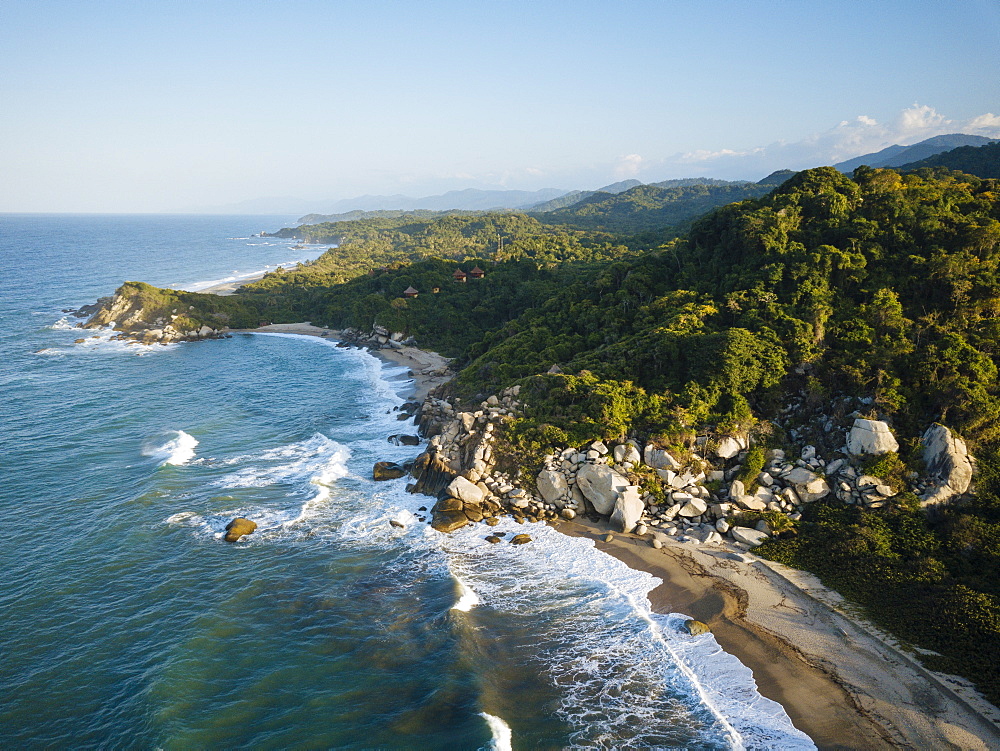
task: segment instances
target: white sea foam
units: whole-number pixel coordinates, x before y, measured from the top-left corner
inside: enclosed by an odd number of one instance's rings
[[[169,431],[163,434],[149,438],[143,443],[141,451],[142,455],[159,459],[158,466],[178,466],[188,463],[195,455],[195,447],[199,444],[198,440],[181,429],[180,431]]]
[[[256,509],[256,516],[263,515],[272,525],[289,526],[312,518],[330,501],[332,484],[349,474],[346,464],[350,456],[349,449],[324,435],[317,433],[308,439],[256,454],[237,457],[222,462],[244,466],[215,481],[213,485],[224,488],[262,488],[276,485],[289,486],[289,498],[307,497],[293,510],[283,509],[279,511]]]
[[[472,588],[463,580],[459,577],[452,574],[457,584],[460,596],[457,602],[453,605],[451,609],[463,612],[468,612],[482,601]]]
[[[525,528],[506,519],[491,532],[530,532],[534,542],[521,546],[486,544],[480,528],[472,527],[438,538],[454,574],[474,588],[485,607],[534,618],[538,625],[538,642],[551,652],[548,673],[565,694],[558,714],[574,728],[573,743],[606,747],[663,745],[659,735],[669,718],[672,704],[677,718],[692,717],[690,732],[704,734],[707,745],[720,744],[730,748],[814,749],[810,739],[794,727],[780,705],[758,694],[750,669],[722,650],[711,635],[692,638],[681,627],[687,616],[654,614],[647,595],[660,581],[597,550],[591,540],[568,537],[540,523]],[[623,737],[620,722],[627,716],[630,738]]]
[[[52,324],[48,327],[53,330],[73,330],[78,328],[77,324],[69,320],[69,318],[64,316]]]
[[[492,751],[512,751],[512,730],[502,718],[483,712],[479,714],[486,720],[493,737],[491,744]]]

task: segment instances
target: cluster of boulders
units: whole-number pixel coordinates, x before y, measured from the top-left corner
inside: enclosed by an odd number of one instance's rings
[[[340,333],[340,339],[343,346],[353,345],[366,347],[370,349],[399,349],[405,346],[417,346],[416,338],[412,337],[406,337],[402,332],[390,332],[387,328],[374,323],[371,330],[366,332],[355,328],[345,328]]]
[[[440,531],[449,532],[473,522],[483,522],[495,527],[501,515],[510,515],[519,522],[557,519],[554,507],[548,507],[521,485],[520,478],[496,469],[497,457],[494,451],[494,439],[497,427],[505,420],[519,413],[522,405],[517,399],[521,387],[514,386],[483,401],[477,411],[460,411],[449,400],[430,397],[423,403],[417,419],[421,432],[428,440],[427,450],[417,458],[409,470],[416,481],[409,486],[410,491],[436,496],[438,500],[431,510],[433,526]]]
[[[878,509],[897,493],[888,480],[864,472],[873,458],[899,449],[889,424],[850,413],[825,432],[841,446],[826,460],[812,443],[789,455],[779,448],[763,452],[753,447],[753,439],[745,435],[702,435],[686,447],[669,447],[632,440],[609,442],[597,441],[582,447],[569,447],[545,457],[543,469],[531,479],[496,471],[494,440],[499,424],[522,409],[516,386],[483,401],[477,411],[461,411],[448,399],[428,397],[417,414],[420,430],[429,440],[428,449],[408,468],[415,480],[408,489],[438,497],[431,511],[433,527],[447,532],[478,521],[496,526],[499,515],[508,514],[521,521],[606,517],[616,530],[647,536],[656,548],[672,539],[696,544],[733,543],[742,548],[756,546],[799,519],[805,506],[831,494],[848,503]],[[907,489],[918,494],[926,506],[968,491],[974,467],[963,442],[944,426],[934,424],[922,437],[926,473],[907,475]]]

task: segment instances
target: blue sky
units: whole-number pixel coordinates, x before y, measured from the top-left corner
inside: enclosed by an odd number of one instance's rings
[[[942,133],[958,131],[1000,136],[1000,4],[995,0],[672,2],[668,0],[491,2],[252,2],[62,2],[2,0],[0,18],[0,211],[175,211],[271,196],[334,200],[366,193],[424,195],[463,187],[592,188],[629,176],[648,181],[689,176],[759,179],[774,169],[814,166]]]

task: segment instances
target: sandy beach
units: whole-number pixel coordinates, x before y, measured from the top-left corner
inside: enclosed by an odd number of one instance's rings
[[[649,572],[664,582],[649,594],[656,612],[682,612],[708,624],[720,646],[751,669],[761,694],[782,704],[794,724],[824,749],[1000,749],[1000,712],[962,679],[929,671],[892,639],[856,613],[849,603],[809,574],[784,567],[730,547],[669,543],[656,550],[647,538],[614,532],[612,542],[603,541],[608,529],[606,522],[592,523],[580,518],[571,522],[558,522],[553,525],[566,534],[594,539],[598,548],[636,569]],[[382,360],[409,367],[413,380],[411,399],[423,400],[429,391],[449,379],[448,358],[412,347],[371,351]],[[288,333],[337,338],[339,332],[304,323],[275,324],[248,331],[264,333]]]
[[[615,532],[612,542],[604,542],[608,524],[583,521],[561,522],[555,527],[567,534],[595,539],[598,548],[639,570],[650,572],[664,582],[649,594],[656,612],[682,612],[708,624],[720,645],[752,669],[761,694],[781,703],[794,723],[824,749],[926,748],[931,749],[1000,749],[1000,713],[964,680],[928,671],[878,629],[850,611],[842,597],[822,586],[814,576],[742,553],[750,562],[737,561],[729,549],[672,543],[657,551],[647,539]]]

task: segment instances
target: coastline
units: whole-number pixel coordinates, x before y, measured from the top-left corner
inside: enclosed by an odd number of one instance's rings
[[[662,583],[648,594],[657,613],[684,613],[708,624],[720,646],[752,670],[760,694],[781,704],[795,726],[810,736],[820,749],[936,748],[977,749],[1000,748],[1000,712],[960,679],[928,671],[876,628],[850,611],[841,597],[810,575],[743,553],[748,562],[736,561],[727,548],[670,542],[655,550],[647,539],[614,531],[612,541],[604,542],[608,522],[592,523],[581,518],[549,524],[566,535],[593,538],[598,548],[634,569],[654,574]],[[409,367],[413,381],[408,398],[422,402],[430,390],[450,380],[445,357],[414,347],[370,351],[381,360]],[[337,339],[340,332],[303,323],[272,325],[235,332],[299,334]]]
[[[613,532],[612,542],[603,541],[610,526],[579,519],[555,523],[555,528],[568,535],[592,538],[598,548],[636,569],[650,573],[664,582],[648,595],[656,613],[682,612],[708,624],[720,646],[752,670],[760,693],[782,705],[796,727],[807,733],[820,748],[847,749],[914,748],[990,749],[1000,747],[1000,728],[996,725],[997,709],[969,689],[956,694],[958,679],[929,672],[882,637],[880,632],[861,618],[830,607],[812,593],[821,591],[824,600],[844,600],[806,574],[752,556],[751,563],[737,562],[726,549],[668,542],[660,551],[636,535]],[[805,588],[794,579],[804,579]]]
[[[428,350],[410,346],[403,346],[398,349],[367,350],[374,356],[384,362],[409,368],[409,374],[413,381],[406,398],[416,401],[422,402],[431,390],[447,382],[452,374],[447,369],[450,359]],[[231,333],[280,333],[313,336],[339,340],[341,335],[341,331],[314,326],[308,322],[285,324],[271,324],[253,329],[233,329]]]

